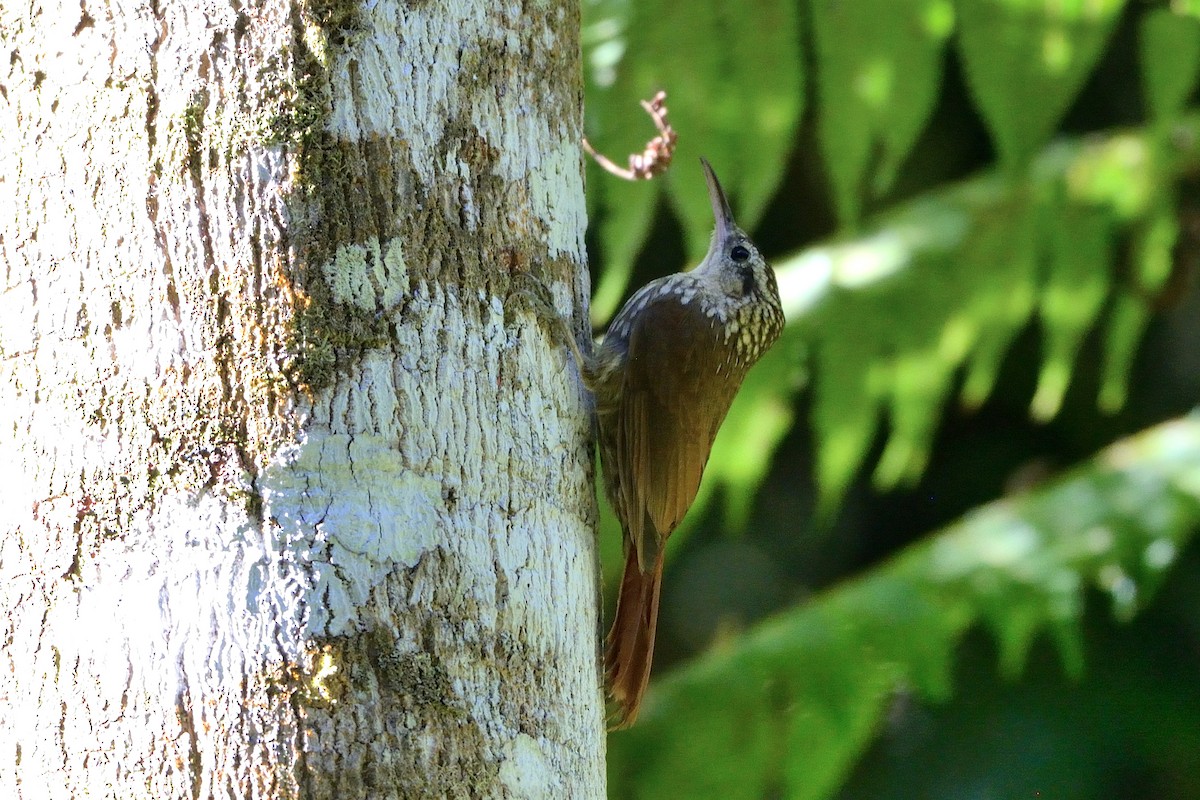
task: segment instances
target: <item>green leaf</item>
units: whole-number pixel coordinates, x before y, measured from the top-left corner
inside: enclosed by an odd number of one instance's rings
[[[1003,360],[1012,342],[1031,316],[1036,303],[1038,247],[1038,230],[1036,209],[1024,195],[1013,194],[993,204],[989,213],[978,214],[974,234],[962,245],[962,261],[970,273],[978,277],[978,289],[965,304],[965,314],[976,321],[978,335],[974,349],[969,358],[961,395],[963,405],[971,409],[980,407],[992,391]],[[1003,254],[1004,270],[996,267],[998,254]]]
[[[828,246],[781,267],[781,289],[787,293],[806,260],[830,264],[831,287],[815,308],[800,317],[817,353],[813,423],[817,436],[817,474],[822,514],[830,513],[855,475],[877,432],[879,412],[886,409],[892,417],[892,434],[875,475],[876,485],[887,486],[917,478],[923,469],[933,428],[954,371],[969,355],[982,327],[969,313],[993,280],[1011,286],[1014,272],[987,264],[985,269],[967,257],[974,217],[994,219],[974,208],[983,200],[972,184],[956,192],[907,204],[884,216],[858,240]]]
[[[1174,261],[1173,252],[1179,233],[1179,223],[1172,194],[1164,192],[1158,196],[1159,201],[1145,222],[1135,233],[1133,257],[1135,267],[1136,289],[1143,294],[1155,294],[1160,291],[1171,277]],[[1166,176],[1168,186],[1172,179]]]
[[[663,87],[669,92],[673,121],[680,135],[676,161],[668,182],[671,200],[683,224],[689,257],[694,262],[705,254],[714,224],[698,157],[708,157],[728,193],[739,225],[752,232],[783,176],[786,159],[792,148],[803,107],[803,64],[800,57],[801,28],[796,4],[788,0],[752,0],[736,4],[718,2],[680,3],[662,0],[649,4],[645,24],[662,32],[655,58]],[[659,58],[658,53],[675,54],[668,58]]]
[[[815,371],[821,378],[814,383],[815,401],[812,413],[812,424],[817,432],[816,474],[821,497],[819,515],[827,520],[855,476],[874,438],[878,425],[884,390],[877,376],[875,346],[885,342],[884,316],[869,313],[870,304],[864,303],[857,306],[831,298],[831,309],[826,318],[845,322],[838,329],[822,332],[821,340],[815,343],[816,363]],[[867,326],[861,333],[861,340],[846,335],[855,321]],[[866,312],[839,317],[833,307]]]
[[[1133,231],[1131,253],[1133,267],[1131,285],[1124,286],[1115,298],[1106,333],[1099,402],[1100,408],[1107,413],[1114,413],[1124,406],[1128,392],[1128,384],[1138,345],[1148,324],[1151,310],[1149,304],[1170,277],[1174,261],[1173,251],[1179,232],[1179,224],[1174,208],[1174,199],[1169,191],[1164,191],[1147,219]]]
[[[705,253],[714,222],[698,157],[707,156],[720,176],[741,227],[752,231],[779,185],[801,116],[804,97],[800,21],[795,2],[788,0],[754,0],[734,6],[712,0],[684,4],[660,0],[631,3],[606,0],[585,7],[585,42],[587,121],[588,141],[622,167],[630,153],[640,153],[656,132],[638,102],[666,90],[669,117],[680,138],[670,173],[630,186],[596,168],[588,168],[590,211],[605,260],[605,273],[599,282],[592,319],[598,324],[612,316],[626,287],[633,262],[649,231],[653,200],[665,188],[683,224],[689,257],[694,261]],[[679,270],[683,265],[663,264],[662,275]]]
[[[587,170],[589,184],[600,189],[593,189],[592,196],[601,198],[602,210],[593,224],[601,244],[604,270],[594,289],[590,309],[591,321],[594,327],[603,327],[617,313],[630,281],[634,264],[650,229],[659,192],[655,187],[644,182],[629,182],[615,179],[592,163]]]
[[[734,7],[711,0],[686,4],[652,0],[634,4],[623,27],[625,56],[615,68],[613,84],[602,92],[595,89],[589,94],[589,117],[610,114],[613,104],[623,103],[641,115],[635,103],[661,89],[668,93],[667,106],[680,139],[676,159],[667,182],[682,219],[692,255],[703,254],[713,225],[698,157],[708,156],[734,202],[740,224],[749,230],[756,224],[777,186],[800,119],[803,100],[803,67],[800,57],[800,21],[795,4],[784,0],[754,0]],[[621,149],[593,139],[598,148],[607,153],[640,152],[648,135]]]
[[[1032,493],[987,505],[854,581],[842,585],[755,628],[729,646],[706,655],[654,684],[635,727],[610,737],[610,792],[619,798],[754,797],[824,798],[830,795],[872,739],[894,693],[907,690],[937,701],[949,695],[958,644],[965,632],[983,623],[998,636],[1004,669],[1012,675],[1021,670],[1030,641],[1044,631],[1057,643],[1068,671],[1082,664],[1079,627],[1088,587],[1107,593],[1119,615],[1140,609],[1200,523],[1200,418],[1193,416],[1164,424],[1110,447],[1063,478]]]
[[[897,0],[885,3],[849,3],[838,0],[814,0],[812,7],[815,48],[820,142],[832,182],[842,223],[852,225],[858,220],[865,177],[873,171],[871,191],[877,193],[888,190],[899,168],[932,112],[940,85],[944,43],[954,26],[954,12],[951,0]],[[876,165],[873,151],[877,144],[880,149]]]
[[[1039,311],[1043,324],[1044,359],[1031,409],[1034,419],[1048,420],[1057,414],[1068,385],[1079,348],[1101,310],[1110,288],[1112,277],[1108,267],[1112,259],[1112,230],[1110,217],[1101,208],[1061,205],[1049,200],[1044,210],[1046,218],[1057,220],[1048,233],[1050,269],[1042,287]]]
[[[1150,312],[1141,298],[1123,292],[1115,298],[1105,340],[1105,353],[1098,404],[1105,413],[1115,413],[1123,407],[1127,399],[1129,378],[1137,346],[1148,323]]]
[[[629,55],[632,10],[627,0],[596,0],[585,4],[582,33],[585,67],[586,134],[592,144],[621,167],[626,165],[629,153],[641,153],[649,140],[658,134],[652,121],[637,102],[649,98],[656,92],[638,72],[639,58]],[[604,268],[594,286],[590,309],[592,325],[600,328],[615,314],[626,292],[635,261],[649,233],[661,187],[658,182],[628,182],[608,174],[590,159],[586,161],[590,226],[599,242]]]
[[[1032,414],[1041,420],[1056,414],[1074,370],[1081,343],[1112,297],[1131,292],[1147,313],[1155,292],[1169,274],[1176,228],[1173,183],[1200,159],[1200,118],[1191,116],[1164,140],[1155,133],[1121,132],[1053,145],[1020,174],[988,173],[899,206],[865,225],[861,236],[813,248],[778,264],[779,283],[789,321],[801,331],[813,356],[813,424],[817,444],[816,465],[821,513],[829,515],[860,468],[878,432],[881,412],[890,415],[890,434],[873,478],[877,486],[886,487],[919,479],[944,402],[961,367],[965,369],[961,400],[969,407],[979,406],[989,394],[1010,343],[1037,312],[1042,324],[1046,352]],[[1110,351],[1101,404],[1108,411],[1125,396],[1118,370],[1127,371],[1142,326],[1123,310],[1118,331],[1104,334]],[[1116,264],[1116,240],[1132,241],[1133,287]]]
[[[1170,7],[1177,13],[1190,16],[1196,18],[1200,18],[1200,0],[1173,0]]]
[[[1181,112],[1189,96],[1195,88],[1200,64],[1200,20],[1161,9],[1155,9],[1146,14],[1141,20],[1140,39],[1143,83],[1148,110],[1152,118],[1163,120],[1173,119]]]
[[[958,42],[967,81],[994,140],[1003,166],[1009,170],[1021,167],[1046,143],[1100,56],[1125,0],[958,0]]]

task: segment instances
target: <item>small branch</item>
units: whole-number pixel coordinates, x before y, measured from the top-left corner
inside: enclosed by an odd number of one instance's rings
[[[654,122],[660,134],[648,142],[642,153],[630,154],[627,168],[620,167],[607,157],[596,151],[584,136],[582,143],[585,150],[603,169],[616,176],[630,181],[648,180],[666,171],[673,157],[678,135],[667,120],[668,109],[665,104],[666,92],[661,90],[649,101],[641,100],[641,105]]]

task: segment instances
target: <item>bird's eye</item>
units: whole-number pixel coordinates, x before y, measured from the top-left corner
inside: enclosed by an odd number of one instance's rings
[[[734,246],[730,252],[730,256],[732,260],[739,263],[747,260],[750,256],[750,251],[744,246],[739,244]]]

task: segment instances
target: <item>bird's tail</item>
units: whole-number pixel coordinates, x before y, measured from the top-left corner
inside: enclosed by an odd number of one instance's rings
[[[650,676],[655,638],[663,564],[663,549],[658,552],[654,568],[644,574],[640,569],[635,548],[628,548],[625,568],[618,596],[615,618],[607,637],[605,663],[609,694],[617,707],[613,729],[629,727],[635,720]]]

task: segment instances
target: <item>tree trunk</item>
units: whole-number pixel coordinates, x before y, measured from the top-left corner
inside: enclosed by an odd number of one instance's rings
[[[573,366],[520,305],[505,303],[513,272],[532,271],[551,287],[562,313],[582,328],[585,312],[578,9],[574,3],[407,2],[197,3],[32,2],[0,6],[0,344],[4,530],[0,539],[0,797],[602,797],[605,788],[589,401]]]

